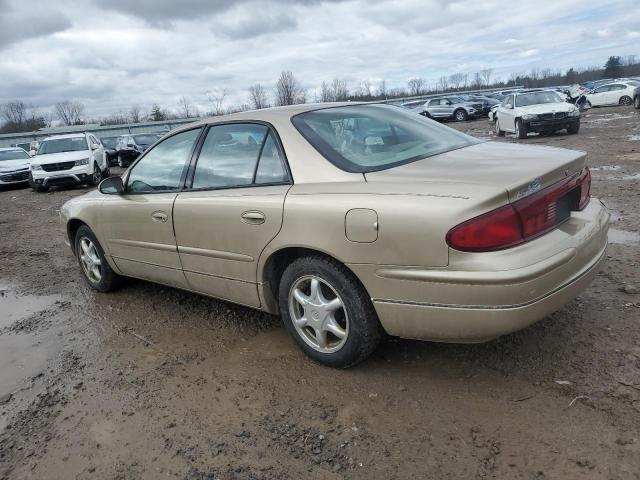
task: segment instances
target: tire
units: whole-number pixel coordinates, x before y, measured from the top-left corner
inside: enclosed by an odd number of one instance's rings
[[[28,181],[29,185],[34,192],[41,193],[47,192],[49,191],[49,187],[39,185],[34,182],[31,174],[29,174]]]
[[[103,179],[103,173],[102,171],[97,164],[98,163],[94,163],[94,169],[93,174],[91,180],[91,184],[94,186],[98,186],[99,184]]]
[[[567,128],[567,133],[570,134],[576,134],[579,132],[580,126],[580,121],[578,120],[575,125],[572,126]]]
[[[468,119],[468,115],[466,111],[463,109],[457,109],[454,113],[454,119],[457,121],[465,121]]]
[[[383,331],[372,303],[364,288],[354,274],[343,265],[331,259],[319,255],[302,257],[295,260],[286,268],[280,282],[278,300],[283,322],[285,327],[294,340],[307,356],[326,366],[337,368],[346,368],[356,365],[372,354],[383,336]],[[307,317],[313,320],[308,322]]]
[[[623,95],[619,100],[619,105],[625,105],[623,106],[631,105],[633,102],[632,98],[626,95]]]
[[[119,287],[122,283],[123,278],[112,270],[105,258],[103,249],[94,234],[88,226],[84,225],[78,229],[75,236],[74,243],[76,257],[79,263],[85,279],[89,286],[98,291],[103,292],[108,292],[114,290]],[[94,269],[89,267],[96,267],[100,275],[96,275]]]
[[[121,154],[118,154],[117,159],[117,163],[120,168],[127,168],[124,166],[124,162],[122,158]]]
[[[515,130],[516,137],[519,139],[526,139],[527,137],[527,130],[526,126],[522,120],[523,119],[516,119]]]
[[[103,178],[109,178],[111,175],[110,168],[108,164],[107,166],[103,172]]]
[[[640,95],[637,95],[634,99],[634,105],[635,109],[640,109]]]
[[[504,137],[505,135],[505,131],[500,129],[500,126],[499,121],[496,117],[495,128],[495,129],[497,136]]]

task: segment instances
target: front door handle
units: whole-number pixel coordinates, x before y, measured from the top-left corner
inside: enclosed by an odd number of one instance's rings
[[[161,211],[157,211],[153,213],[152,213],[151,217],[153,221],[165,223],[167,221],[168,217],[166,213]]]
[[[250,224],[263,224],[266,220],[265,214],[259,211],[246,211],[241,214],[241,218],[243,222]]]

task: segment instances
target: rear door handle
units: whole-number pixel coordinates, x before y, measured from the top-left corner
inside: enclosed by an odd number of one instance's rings
[[[265,214],[259,211],[246,211],[241,214],[242,221],[248,224],[263,224],[266,220]]]
[[[168,217],[166,213],[161,211],[157,211],[153,213],[152,213],[151,217],[153,221],[165,223],[167,221]]]

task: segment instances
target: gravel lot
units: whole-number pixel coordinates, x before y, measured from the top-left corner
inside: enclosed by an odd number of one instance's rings
[[[583,116],[580,134],[530,138],[522,142],[586,150],[594,178],[593,193],[612,209],[613,221],[608,260],[591,287],[573,303],[527,330],[481,345],[447,345],[389,339],[367,363],[345,372],[323,368],[306,359],[287,336],[277,318],[234,305],[135,280],[114,294],[96,294],[85,285],[79,268],[63,240],[57,212],[64,201],[87,190],[80,188],[36,194],[27,189],[0,190],[0,479],[118,479],[171,477],[185,479],[413,479],[640,479],[640,195],[640,112],[625,107],[594,109]],[[450,125],[480,138],[493,138],[492,125],[486,120]]]

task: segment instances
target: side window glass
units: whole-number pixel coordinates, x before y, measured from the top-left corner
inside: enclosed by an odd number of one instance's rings
[[[288,182],[288,175],[285,169],[283,159],[271,132],[270,132],[263,148],[255,178],[255,184],[267,184]]]
[[[171,136],[158,144],[145,155],[133,168],[128,178],[127,185],[127,191],[132,192],[172,191],[180,189],[180,182],[185,165],[189,159],[195,142],[202,129],[194,129]]]
[[[252,185],[262,145],[265,141],[268,130],[266,126],[255,124],[231,124],[210,127],[199,155],[194,174],[192,188],[216,188]]]

